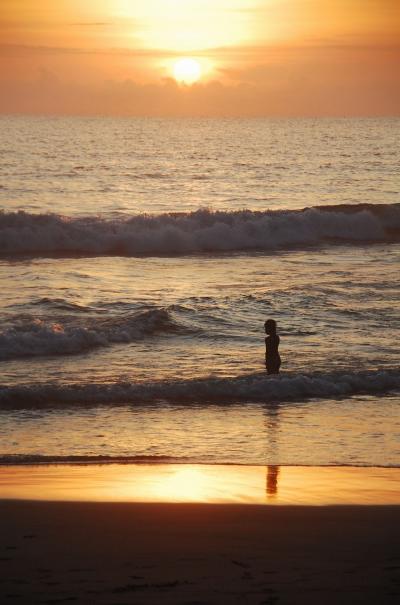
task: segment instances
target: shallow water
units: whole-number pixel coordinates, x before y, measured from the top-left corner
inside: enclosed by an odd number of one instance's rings
[[[0,440],[3,452],[8,452],[0,461],[9,463],[96,462],[129,461],[133,462],[222,463],[250,464],[323,465],[397,466],[400,454],[400,421],[398,412],[399,398],[393,395],[379,397],[359,396],[341,399],[318,399],[300,402],[281,403],[201,404],[163,404],[103,406],[62,406],[56,405],[40,409],[8,410],[0,413]]]
[[[67,215],[152,212],[192,211],[202,207],[224,210],[301,208],[323,204],[358,203],[384,203],[398,201],[399,119],[203,119],[135,119],[2,117],[0,121],[1,135],[0,201],[9,209],[20,209],[32,212],[56,212]]]
[[[0,359],[2,374],[0,389],[0,462],[17,455],[19,460],[69,460],[74,456],[228,463],[277,464],[398,465],[400,458],[398,339],[400,322],[398,277],[400,242],[398,120],[105,120],[5,118],[0,120],[1,138],[0,200],[6,213],[0,216],[0,276],[1,280]],[[264,372],[263,322],[270,316],[278,321],[283,362],[281,377],[268,379]]]

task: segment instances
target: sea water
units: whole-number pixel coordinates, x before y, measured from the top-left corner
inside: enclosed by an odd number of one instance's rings
[[[400,242],[400,176],[399,119],[193,120],[4,117],[0,119],[0,307],[0,463],[117,461],[323,465],[398,466],[400,461],[399,278]],[[280,376],[265,375],[263,321],[275,318],[281,338],[282,367]]]

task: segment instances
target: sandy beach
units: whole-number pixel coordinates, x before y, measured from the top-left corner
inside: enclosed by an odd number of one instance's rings
[[[216,603],[283,604],[306,603],[397,603],[400,595],[400,508],[393,506],[273,507],[240,505],[105,503],[2,501],[0,505],[1,543],[0,551],[1,603],[47,604],[68,602],[117,604],[134,603],[212,604]]]

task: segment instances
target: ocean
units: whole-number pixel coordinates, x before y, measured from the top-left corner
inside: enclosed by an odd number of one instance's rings
[[[146,119],[5,117],[0,118],[0,368],[0,464],[83,462],[137,462],[275,465],[400,466],[399,276],[400,246],[400,119]],[[278,321],[282,366],[280,376],[265,375],[263,322],[270,317]]]

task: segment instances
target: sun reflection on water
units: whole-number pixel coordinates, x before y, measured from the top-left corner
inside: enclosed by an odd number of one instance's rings
[[[77,501],[201,503],[321,505],[336,504],[400,504],[400,494],[398,488],[400,469],[394,468],[308,467],[193,465],[179,465],[175,464],[153,465],[138,464],[131,465],[105,464],[107,465],[13,466],[0,468],[0,493],[2,499]]]

